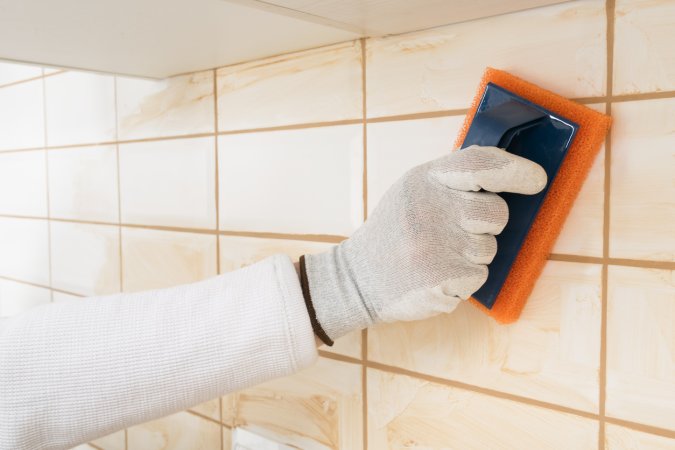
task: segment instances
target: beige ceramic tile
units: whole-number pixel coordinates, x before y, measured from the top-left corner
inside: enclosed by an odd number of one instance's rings
[[[123,140],[213,132],[215,127],[214,110],[214,96],[213,71],[205,71],[182,76],[173,77],[162,80],[154,80],[126,77],[117,77],[117,106],[119,138]]]
[[[29,65],[10,62],[0,62],[0,86],[42,76],[42,69],[38,66]]]
[[[306,254],[319,253],[327,251],[336,244],[317,242],[296,240],[259,238],[232,236],[220,236],[220,247],[221,273],[232,271],[249,265],[259,261],[267,257],[280,253],[287,254],[294,262],[298,261],[300,256]]]
[[[359,40],[303,52],[294,53],[218,69],[218,109],[219,131],[258,128],[292,124],[362,118],[361,48]]]
[[[55,76],[45,78],[46,117],[47,125],[47,141],[50,146],[105,142],[114,140],[116,135],[115,128],[115,100],[114,77],[106,75],[72,71]]]
[[[464,120],[464,116],[455,116],[438,118],[374,123],[369,124],[367,133],[368,209],[370,214],[379,200],[392,184],[408,170],[418,165],[448,154],[453,150],[455,140]]]
[[[672,45],[675,40],[675,3],[669,0],[617,0],[615,8],[615,36],[613,86],[613,94],[626,94],[644,92],[675,90],[675,55]]]
[[[604,184],[604,166],[605,151],[603,145],[578,195],[553,248],[553,253],[601,257],[603,252]]]
[[[90,442],[103,450],[126,450],[125,435],[124,430],[122,430],[96,440]]]
[[[44,149],[34,151],[0,154],[0,214],[26,216],[47,217],[46,165]]]
[[[51,217],[115,223],[119,220],[118,206],[117,171],[117,151],[114,145],[107,146],[83,147],[54,150],[48,151],[49,169],[49,196]]]
[[[601,267],[597,265],[549,261],[546,266],[518,322],[509,326],[500,325],[469,303],[460,304],[454,312],[423,321],[378,326],[369,330],[368,358],[372,360],[436,376],[587,411],[597,412],[600,333],[600,285]]]
[[[47,286],[49,285],[49,230],[47,221],[43,220],[4,218],[0,218],[0,276],[3,276]]]
[[[572,254],[576,255],[601,257],[603,249],[604,191],[605,150],[603,144],[565,222],[553,249],[553,253]],[[587,105],[588,107],[604,114],[607,106],[603,103]]]
[[[216,229],[216,197],[215,137],[200,138],[159,141],[120,145],[120,187],[122,223]]]
[[[45,144],[44,121],[44,115],[43,84],[42,80],[36,80],[7,87],[0,89],[0,150],[41,147]]]
[[[15,315],[44,304],[50,303],[51,299],[51,295],[50,290],[8,280],[0,279],[0,317],[9,317]]]
[[[220,220],[220,229],[233,230],[345,235],[349,234],[362,222],[363,208],[362,204],[363,142],[361,125],[349,125],[298,130],[219,136]]]
[[[231,429],[226,427],[222,427],[222,440],[223,446],[222,450],[237,450],[232,448],[232,433]]]
[[[675,201],[673,195],[675,183],[675,129],[672,124],[675,113],[675,98],[633,102],[617,103],[612,106],[614,121],[612,132],[610,230],[610,256],[622,258],[675,261]]]
[[[224,236],[220,236],[220,264],[221,272],[228,272],[256,262],[267,257],[280,253],[289,255],[294,262],[299,260],[300,255],[315,253],[319,253],[329,250],[334,244],[305,241]],[[361,357],[361,331],[356,331],[344,336],[336,341],[332,347],[324,345],[320,349],[357,358]]]
[[[607,390],[606,412],[608,416],[675,430],[675,327],[675,280],[674,271],[610,266],[607,321]]]
[[[675,438],[669,438],[646,433],[608,423],[605,426],[605,450],[673,450],[675,447]]]
[[[322,450],[331,449],[350,450],[360,448],[363,441],[361,383],[361,366],[337,361],[320,358],[316,364],[292,376],[274,380],[233,394],[228,397],[233,402],[234,408],[223,408],[224,420],[257,433],[271,432],[276,436],[285,436],[284,444],[307,450]]]
[[[182,412],[153,421],[128,428],[128,450],[221,450],[221,427],[215,423],[186,412]]]
[[[51,221],[50,225],[51,231],[51,249],[52,283],[53,287],[71,292],[87,295],[102,295],[120,292],[120,275],[119,230],[117,226],[70,223]]]
[[[368,369],[368,447],[377,450],[393,449],[501,449],[539,449],[596,449],[598,426],[596,421],[568,414],[427,382],[400,375]]]
[[[216,253],[217,245],[216,236],[211,235],[142,229],[128,228],[122,228],[123,278],[123,290],[127,292],[168,287],[198,281],[217,275],[217,261]]]
[[[190,410],[208,417],[216,421],[220,421],[220,398],[218,398],[199,404],[194,407],[190,408]]]
[[[367,115],[372,117],[468,107],[486,66],[505,70],[567,97],[584,97],[604,95],[606,78],[605,37],[605,1],[591,0],[566,3],[437,28],[422,32],[368,40],[367,45]]]

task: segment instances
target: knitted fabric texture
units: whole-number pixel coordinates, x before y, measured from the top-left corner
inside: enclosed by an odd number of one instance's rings
[[[124,428],[174,413],[230,392],[293,373],[312,364],[317,358],[314,337],[295,270],[289,256],[277,255],[245,268],[201,282],[162,290],[84,299],[46,305],[2,321],[0,331],[0,450],[67,449]]]

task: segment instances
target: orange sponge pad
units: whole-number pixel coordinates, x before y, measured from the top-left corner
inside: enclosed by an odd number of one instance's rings
[[[454,147],[459,148],[463,142],[473,119],[487,84],[491,82],[580,125],[576,135],[542,204],[492,308],[488,309],[476,300],[472,298],[474,304],[501,323],[511,323],[518,319],[553,246],[610,127],[611,118],[523,80],[504,71],[488,68],[481,81],[478,91]]]

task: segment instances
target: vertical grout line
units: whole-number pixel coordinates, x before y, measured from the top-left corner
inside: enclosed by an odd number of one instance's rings
[[[221,397],[220,395],[218,405],[219,403],[219,409],[218,414],[220,425],[220,450],[224,450],[224,439],[223,437],[225,428],[223,424],[223,408],[222,395]]]
[[[213,68],[213,86],[214,108],[214,153],[215,157],[214,161],[215,167],[215,198],[216,230],[219,230],[219,170],[218,147],[218,97],[217,74],[217,69]],[[218,414],[220,425],[220,450],[224,450],[224,441],[223,410],[223,405],[222,396],[220,396],[218,400],[219,409]],[[220,240],[221,242],[220,236],[216,233],[216,265],[217,273],[219,276],[221,272],[220,253]]]
[[[361,89],[362,99],[363,139],[363,177],[362,181],[363,195],[363,221],[367,220],[368,212],[367,157],[367,99],[366,76],[366,61],[367,57],[366,46],[366,38],[361,38],[360,43],[361,47],[362,85]],[[366,364],[368,352],[368,329],[363,329],[361,334],[362,384],[362,434],[363,438],[362,449],[367,450],[368,444],[368,415],[367,366]]]
[[[52,254],[51,231],[51,214],[49,180],[49,157],[47,149],[48,144],[47,127],[47,119],[46,84],[44,74],[44,67],[41,70],[42,75],[41,79],[42,85],[43,121],[43,130],[44,136],[43,141],[44,145],[45,171],[46,195],[47,216],[48,246],[48,276],[50,291],[50,302],[54,303],[54,296],[52,276]]]
[[[119,141],[118,99],[117,90],[117,75],[113,77],[114,84],[114,93],[115,135],[116,167],[117,177],[116,177],[118,201],[118,243],[119,265],[119,281],[120,291],[123,291],[124,282],[123,273],[123,260],[122,229],[121,204],[121,173]]]
[[[119,283],[120,291],[123,292],[123,271],[122,238],[122,233],[121,200],[120,165],[119,134],[118,104],[117,81],[117,76],[113,76],[113,80],[115,127],[115,139],[116,167],[117,177],[116,177],[118,201],[117,207],[118,211],[118,245],[119,267]],[[128,450],[128,429],[124,428],[124,438],[125,450]]]
[[[219,208],[219,165],[218,130],[218,97],[217,74],[217,69],[213,69],[213,86],[214,108],[214,146],[215,182],[215,203],[216,225],[215,229],[219,231],[219,215],[220,217]],[[220,236],[216,233],[216,262],[217,274],[220,274],[221,270],[220,263]]]
[[[599,391],[599,421],[598,450],[605,450],[606,431],[605,420],[607,365],[607,331],[608,289],[608,269],[610,226],[611,174],[611,129],[605,141],[603,215],[603,259],[601,281],[601,319],[600,342]],[[606,5],[606,94],[608,101],[606,105],[606,114],[611,116],[613,88],[614,33],[615,7],[615,0],[607,0]]]

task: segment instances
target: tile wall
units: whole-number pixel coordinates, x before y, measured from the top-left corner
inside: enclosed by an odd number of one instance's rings
[[[245,266],[272,254],[321,252],[350,235],[371,211],[390,184],[408,168],[449,152],[485,65],[505,69],[613,116],[615,122],[519,323],[501,327],[467,304],[452,314],[421,322],[381,326],[344,337],[331,349],[323,348],[317,365],[291,377],[275,380],[100,439],[82,447],[109,450],[229,449],[232,427],[273,434],[299,449],[591,449],[622,450],[675,448],[675,100],[675,2],[653,0],[588,0],[571,2],[409,34],[353,42],[157,81],[0,63],[0,315],[9,316],[41,304],[94,295],[141,290],[194,281]]]

